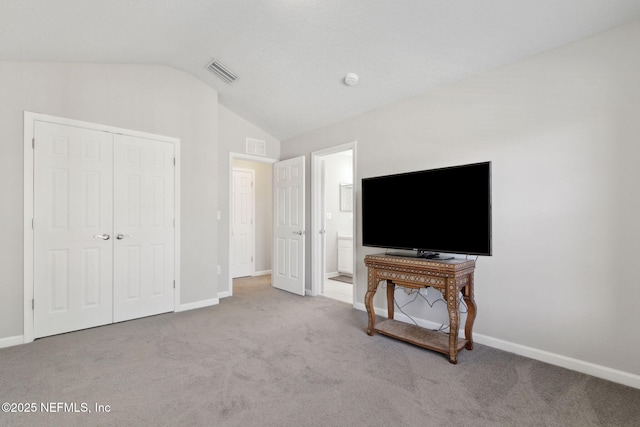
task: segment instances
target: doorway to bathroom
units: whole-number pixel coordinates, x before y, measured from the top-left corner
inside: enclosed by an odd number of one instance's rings
[[[354,188],[355,166],[355,141],[312,153],[312,291],[314,295],[322,295],[345,302],[353,305],[355,292],[355,265],[354,261],[355,247],[355,195]]]

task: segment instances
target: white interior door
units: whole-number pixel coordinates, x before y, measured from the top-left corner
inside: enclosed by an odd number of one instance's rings
[[[305,285],[304,281],[305,273],[305,179],[305,156],[274,163],[274,222],[273,227],[274,239],[272,277],[272,283],[274,287],[300,295],[305,295]]]
[[[251,276],[254,272],[254,200],[254,191],[255,171],[250,169],[234,168],[232,175],[232,215],[231,248],[232,270],[232,278]]]
[[[122,321],[167,312],[174,310],[174,232],[175,228],[174,213],[174,147],[172,143],[124,135],[114,135],[114,266],[114,322]]]
[[[112,212],[113,177],[112,160],[112,134],[98,131],[35,121],[34,183],[34,338],[112,323],[112,267],[113,259]]]

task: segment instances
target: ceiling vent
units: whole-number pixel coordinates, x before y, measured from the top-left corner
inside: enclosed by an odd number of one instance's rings
[[[214,59],[207,67],[210,71],[214,73],[220,78],[227,83],[230,84],[237,80],[238,76],[221,63]]]

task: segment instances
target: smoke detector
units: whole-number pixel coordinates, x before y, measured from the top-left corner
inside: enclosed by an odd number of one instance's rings
[[[347,73],[344,79],[345,84],[349,86],[353,86],[357,84],[359,79],[358,75],[354,73]]]

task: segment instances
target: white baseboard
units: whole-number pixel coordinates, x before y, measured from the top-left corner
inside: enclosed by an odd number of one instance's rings
[[[618,370],[577,359],[518,344],[479,334],[473,333],[474,341],[491,347],[521,355],[530,358],[565,368],[603,379],[622,384],[635,388],[640,389],[640,375]]]
[[[257,271],[252,274],[253,277],[258,276],[267,275],[271,274],[272,270],[265,270],[261,271]]]
[[[191,303],[181,304],[174,312],[179,312],[196,309],[215,305],[219,304],[219,298],[213,298],[205,300],[198,301]]]
[[[474,332],[473,337],[474,342],[554,365],[558,366],[631,387],[640,389],[640,375],[614,369],[558,354],[506,341]],[[419,326],[431,329],[438,329],[441,324],[426,320],[413,318]],[[396,320],[412,323],[410,319],[401,313],[393,313]],[[376,307],[375,310],[376,314],[385,317],[389,316],[387,310]],[[356,303],[353,307],[359,310],[366,311],[365,303]],[[464,330],[460,330],[460,334],[464,337]]]
[[[195,302],[192,303],[182,304],[174,311],[179,312],[211,306],[219,304],[219,298],[214,298]],[[23,335],[10,337],[0,338],[0,348],[10,347],[17,345],[21,345],[25,343]]]
[[[225,298],[230,296],[230,291],[224,291],[222,292],[218,292],[217,296],[219,300],[220,299]]]
[[[0,348],[2,348],[14,346],[24,344],[24,338],[23,334],[18,336],[0,338]]]

